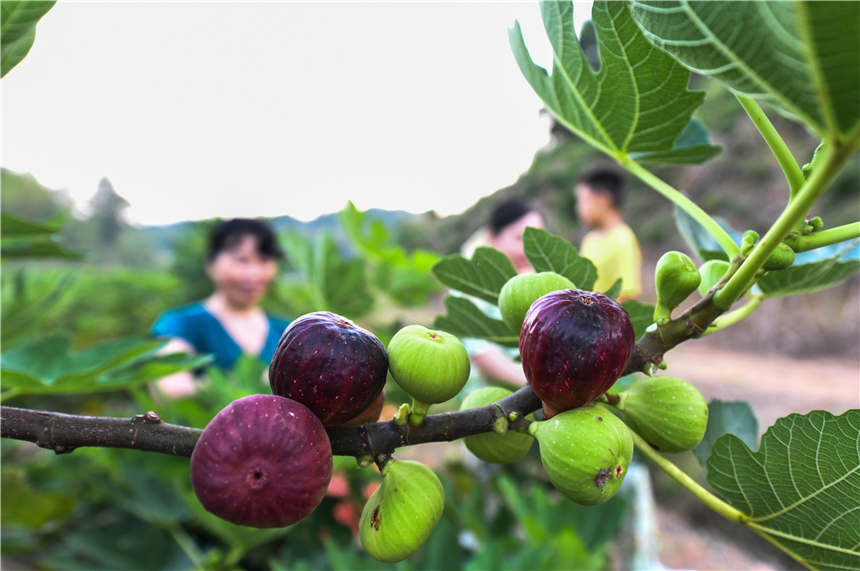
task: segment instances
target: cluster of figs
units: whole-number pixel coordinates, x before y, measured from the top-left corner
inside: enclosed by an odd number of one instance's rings
[[[396,333],[386,348],[374,334],[337,314],[316,311],[296,319],[283,333],[268,371],[272,395],[255,394],[235,401],[219,412],[204,430],[191,456],[191,480],[197,496],[207,511],[236,524],[265,528],[290,525],[306,517],[322,502],[332,474],[332,451],[326,427],[377,422],[383,403],[383,389],[388,374],[415,399],[404,420],[399,414],[394,422],[420,424],[430,405],[449,400],[461,391],[470,375],[470,360],[460,340],[446,332],[411,324]],[[601,293],[580,290],[568,279],[551,271],[512,277],[499,292],[499,310],[506,324],[520,332],[519,347],[526,379],[543,404],[543,421],[530,416],[515,429],[497,430],[465,437],[466,448],[486,462],[509,463],[522,459],[538,439],[541,463],[555,488],[574,501],[588,505],[607,501],[620,487],[633,456],[632,429],[661,451],[675,452],[694,448],[705,434],[708,408],[701,394],[690,383],[666,375],[637,379],[608,404],[596,402],[621,376],[634,348],[634,331],[627,313],[615,300]],[[437,475],[422,463],[391,458],[381,466],[382,483],[366,503],[360,519],[359,536],[365,550],[380,561],[393,562],[407,558],[421,547],[444,512],[444,492]],[[472,392],[464,399],[461,409],[485,406],[511,395],[510,390],[487,386]]]

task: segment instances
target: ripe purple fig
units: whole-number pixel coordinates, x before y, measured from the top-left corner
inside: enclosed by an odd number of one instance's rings
[[[601,293],[578,290],[560,290],[545,295],[534,302],[527,313],[521,331],[519,344],[525,376],[537,396],[558,413],[587,404],[606,392],[622,373],[634,347],[634,331],[627,312],[613,299]]]
[[[305,406],[289,399],[272,395],[252,395],[236,400],[220,411],[205,428],[192,453],[190,468],[192,485],[199,500],[206,510],[233,523],[261,528],[282,527],[295,523],[310,514],[323,499],[332,474],[332,452],[326,431],[319,419]]]
[[[375,423],[379,420],[381,414],[385,403],[385,393],[383,390],[374,402],[365,410],[345,423],[344,426],[356,426],[364,424]]]
[[[269,370],[270,386],[274,394],[295,400],[310,408],[326,425],[337,425],[348,421],[369,407],[377,398],[385,384],[388,367],[388,357],[382,342],[370,332],[356,325],[347,318],[328,312],[315,312],[304,315],[292,322],[284,332],[275,351]]]

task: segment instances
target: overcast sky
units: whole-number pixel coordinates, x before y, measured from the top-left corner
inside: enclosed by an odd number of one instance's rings
[[[480,197],[514,182],[548,138],[548,120],[539,116],[541,103],[520,74],[508,45],[507,29],[518,19],[533,57],[544,66],[551,58],[536,3],[424,4],[215,3],[61,2],[40,21],[34,46],[24,60],[2,80],[2,165],[17,172],[30,172],[49,188],[65,189],[83,207],[104,175],[130,203],[128,217],[136,223],[155,224],[210,217],[290,215],[305,220],[340,209],[350,198],[361,208],[377,207],[421,212],[432,209],[444,214],[462,211]],[[590,2],[577,3],[577,30],[590,13]]]

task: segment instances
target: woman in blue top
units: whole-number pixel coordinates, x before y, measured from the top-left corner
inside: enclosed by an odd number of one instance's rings
[[[265,314],[258,305],[277,273],[277,262],[284,257],[274,232],[265,222],[249,219],[234,219],[218,224],[210,234],[207,259],[207,273],[214,283],[215,291],[202,301],[168,311],[159,317],[152,329],[154,336],[171,338],[161,351],[165,353],[180,352],[213,354],[215,365],[223,369],[230,369],[242,354],[258,356],[267,363],[271,360],[276,346],[288,322]],[[157,384],[158,388],[168,396],[176,397],[193,393],[195,388],[191,372],[183,372],[161,379]]]

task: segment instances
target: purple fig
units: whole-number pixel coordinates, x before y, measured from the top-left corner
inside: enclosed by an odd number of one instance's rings
[[[262,528],[287,526],[304,518],[312,512],[323,499],[332,474],[332,455],[329,438],[321,422],[308,408],[297,402],[274,395],[253,395],[236,400],[220,411],[205,428],[192,452],[190,469],[193,488],[205,510],[233,523]]]
[[[536,300],[527,312],[521,331],[519,344],[525,376],[537,396],[558,413],[587,404],[606,392],[622,373],[634,347],[634,331],[627,312],[613,299],[601,293],[569,289],[552,292]]]
[[[367,409],[378,397],[385,383],[388,369],[388,356],[382,343],[376,336],[344,317],[328,312],[314,312],[295,319],[284,332],[275,351],[269,370],[270,386],[274,394],[295,400],[310,408],[326,425],[337,425],[348,421]]]

